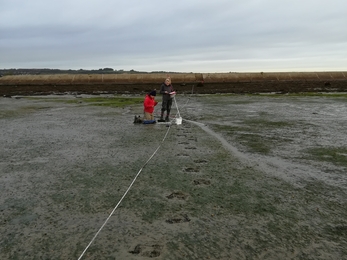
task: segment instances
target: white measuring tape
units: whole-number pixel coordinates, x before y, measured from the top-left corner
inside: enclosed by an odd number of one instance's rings
[[[145,163],[136,175],[135,177],[124,194],[121,198],[120,200],[109,215],[108,217],[100,228],[94,236],[90,242],[84,250],[78,259],[79,260],[81,259],[90,246],[94,241],[98,235],[104,227],[110,218],[118,207],[129,191],[133,185],[137,178],[144,168],[148,163],[154,156],[157,152],[166,138],[169,132],[170,128],[171,127],[169,127],[163,139],[160,144],[154,152],[150,157]]]
[[[83,257],[85,253],[101,231],[109,220],[110,218],[118,207],[129,191],[144,168],[157,152],[166,138],[168,134],[170,129],[170,125],[167,126],[169,126],[163,139],[157,148],[147,161],[146,161],[142,167],[136,175],[126,191],[125,192],[117,204],[107,218],[103,224],[94,236],[90,242],[84,250],[78,259],[79,260]],[[180,115],[176,100],[174,95],[174,101],[176,106],[177,112],[175,116],[176,123],[177,125],[182,124],[182,119]]]

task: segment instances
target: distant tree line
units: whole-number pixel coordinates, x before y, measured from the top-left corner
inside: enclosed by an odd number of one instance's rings
[[[50,69],[46,68],[42,69],[20,69],[13,68],[9,69],[0,69],[0,76],[13,75],[39,75],[60,74],[119,74],[128,73],[132,74],[141,73],[176,73],[174,72],[156,71],[150,72],[146,72],[131,70],[127,71],[122,69],[120,70],[116,70],[112,68],[104,68],[88,70],[83,69],[75,70],[70,69],[66,70],[56,69]]]

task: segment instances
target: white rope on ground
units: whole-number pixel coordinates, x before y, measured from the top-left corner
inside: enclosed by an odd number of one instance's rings
[[[174,95],[173,99],[174,97],[175,107],[176,105],[177,112],[174,117],[175,120],[177,118],[177,114],[180,119],[181,117],[178,107],[175,97]],[[191,93],[186,102],[182,107],[184,108],[188,103],[193,94],[194,90],[194,84],[192,87]]]
[[[173,97],[176,107],[178,115],[178,117],[181,117],[180,114],[177,104],[176,99],[177,98]]]
[[[170,127],[169,127],[163,139],[157,148],[147,161],[145,163],[139,171],[131,183],[126,191],[123,195],[120,200],[109,215],[108,217],[100,228],[94,236],[90,242],[84,250],[78,259],[79,260],[81,259],[90,246],[94,241],[98,235],[104,227],[110,218],[118,207],[129,191],[139,175],[147,164],[152,159],[159,149],[169,133]]]
[[[165,140],[168,134],[170,129],[170,125],[168,125],[168,129],[163,139],[157,148],[147,161],[146,161],[142,167],[136,175],[126,191],[123,195],[120,200],[109,215],[103,224],[94,236],[90,242],[84,250],[78,259],[79,260],[83,257],[85,253],[94,241],[98,235],[104,227],[120,204],[127,194],[144,168],[148,163],[154,156],[160,148],[162,144]],[[175,116],[176,119],[177,115],[178,114],[180,118],[181,117],[179,112],[177,103],[175,98],[174,96],[175,105],[176,105],[177,113]],[[194,87],[194,85],[193,84],[192,91],[192,92],[190,96],[192,96]],[[184,106],[188,103],[190,98],[189,97],[185,105]]]

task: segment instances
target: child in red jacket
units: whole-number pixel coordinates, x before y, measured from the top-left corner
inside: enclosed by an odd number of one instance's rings
[[[156,100],[155,102],[156,90],[154,90],[152,91],[146,95],[144,102],[144,120],[154,120],[153,111],[154,113],[154,108],[158,103]]]

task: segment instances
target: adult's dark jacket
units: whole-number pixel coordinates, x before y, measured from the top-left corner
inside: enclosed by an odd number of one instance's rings
[[[172,98],[169,93],[172,92],[173,92],[173,87],[170,83],[170,85],[166,85],[165,83],[162,83],[160,90],[161,95],[162,93],[163,100],[168,100],[172,99]],[[167,93],[164,92],[167,91]]]

